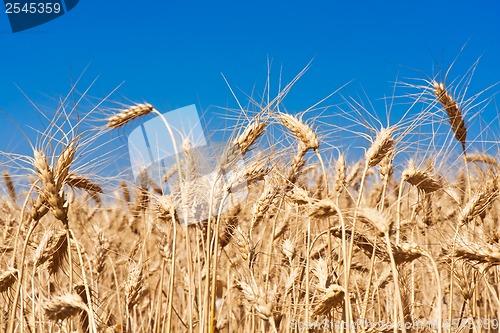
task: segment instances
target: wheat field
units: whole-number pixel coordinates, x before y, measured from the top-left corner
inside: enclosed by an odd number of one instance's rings
[[[469,120],[478,104],[476,96],[469,100],[452,82],[436,77],[402,85],[414,89],[404,107],[415,112],[405,114],[392,125],[361,120],[363,105],[347,98],[339,117],[358,123],[360,127],[342,128],[363,141],[363,154],[353,157],[348,147],[333,147],[326,143],[325,121],[335,133],[337,117],[305,119],[305,114],[286,113],[280,103],[295,81],[237,123],[208,185],[196,185],[198,159],[186,139],[172,172],[163,174],[162,182],[175,177],[177,191],[166,194],[163,187],[144,173],[140,182],[130,182],[117,173],[114,187],[81,162],[86,151],[106,150],[94,142],[110,133],[120,138],[122,128],[147,118],[162,116],[151,104],[143,103],[99,113],[99,106],[90,110],[103,124],[80,130],[87,117],[74,118],[76,108],[59,108],[32,146],[31,156],[2,151],[3,196],[0,200],[0,332],[325,332],[498,332],[500,309],[500,245],[498,156],[482,146],[479,138],[468,138]],[[247,189],[245,198],[222,209],[223,202],[239,183]],[[208,218],[185,222],[198,209],[209,211]],[[231,179],[221,182],[222,176],[231,167]],[[246,160],[243,166],[234,164],[235,155]],[[210,199],[196,206],[195,201],[203,196]],[[164,131],[172,132],[167,123]],[[105,155],[113,158],[113,150]]]

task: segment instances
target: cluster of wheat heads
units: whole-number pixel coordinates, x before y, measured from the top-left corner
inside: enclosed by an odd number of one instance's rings
[[[4,171],[5,197],[0,200],[0,311],[0,331],[11,332],[254,332],[337,331],[344,322],[347,332],[446,331],[446,323],[471,325],[470,318],[484,321],[471,329],[481,332],[488,322],[492,329],[500,313],[499,271],[500,253],[498,158],[485,152],[467,154],[467,133],[465,113],[445,83],[432,81],[413,105],[425,104],[419,116],[361,134],[370,142],[359,162],[348,162],[348,151],[330,155],[316,126],[299,116],[281,112],[279,106],[289,86],[240,126],[220,157],[216,177],[204,189],[186,197],[163,193],[162,187],[144,172],[138,184],[123,181],[112,196],[103,192],[103,187],[83,173],[77,162],[90,139],[74,125],[69,132],[55,120],[69,121],[70,117],[56,116],[31,157],[24,158],[31,176],[28,188],[15,185],[19,179]],[[440,112],[448,119],[451,132],[462,148],[463,162],[448,163],[432,152],[414,155],[405,140],[428,115]],[[118,129],[139,117],[162,116],[151,104],[137,104],[109,117],[99,133]],[[163,182],[176,177],[179,182],[195,176],[198,161],[186,141],[181,144],[176,166],[162,176]],[[195,200],[200,191],[217,201],[207,219],[188,225],[180,224],[182,214],[189,214],[185,201]],[[241,183],[248,188],[247,197],[224,210],[219,209],[228,193]],[[289,146],[279,148],[263,144],[266,135],[281,133]],[[220,184],[220,175],[232,167],[233,172],[227,183]],[[244,167],[235,168],[235,156],[245,157]],[[18,155],[6,154],[9,161],[19,165]],[[451,174],[443,171],[450,163],[455,172]],[[411,325],[418,323],[435,323],[434,327]],[[165,119],[165,131],[173,133]],[[451,154],[441,154],[447,160]]]

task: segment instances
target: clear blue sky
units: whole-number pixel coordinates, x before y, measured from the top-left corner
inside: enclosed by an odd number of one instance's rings
[[[415,68],[431,75],[436,72],[436,65],[448,66],[466,42],[466,47],[453,73],[458,77],[479,57],[483,56],[473,80],[473,86],[480,90],[500,80],[500,28],[499,24],[500,2],[486,1],[473,4],[469,1],[243,1],[107,1],[81,0],[74,9],[56,20],[29,30],[12,34],[5,13],[0,13],[0,109],[22,127],[30,126],[39,127],[36,113],[16,86],[17,85],[42,107],[52,106],[51,100],[68,92],[72,80],[88,65],[80,91],[99,75],[90,96],[102,97],[123,82],[116,99],[123,102],[125,98],[137,102],[149,101],[163,112],[194,103],[205,110],[211,105],[236,107],[235,103],[220,73],[224,74],[234,87],[250,94],[254,86],[261,93],[265,82],[268,56],[273,62],[275,82],[282,65],[285,81],[289,80],[313,58],[312,66],[286,100],[288,110],[298,111],[311,105],[350,80],[354,80],[344,94],[367,94],[373,100],[392,93],[391,84],[403,67],[416,78],[424,75],[406,68]],[[0,117],[0,150],[22,149],[22,137],[2,113]]]

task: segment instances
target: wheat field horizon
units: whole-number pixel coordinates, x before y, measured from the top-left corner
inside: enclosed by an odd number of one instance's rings
[[[87,87],[73,86],[48,114],[33,103],[45,125],[30,132],[19,126],[30,151],[0,151],[2,178],[0,197],[0,332],[201,332],[499,332],[500,322],[500,255],[498,117],[495,101],[495,86],[481,87],[473,78],[478,61],[462,74],[449,70],[432,74],[413,71],[413,78],[396,78],[391,97],[352,97],[344,94],[346,83],[299,112],[288,111],[286,99],[307,70],[309,65],[284,84],[268,75],[263,93],[239,94],[227,80],[228,93],[238,106],[217,109],[225,122],[219,134],[192,105],[175,114],[147,102],[120,101],[111,95],[98,99],[89,96]]]

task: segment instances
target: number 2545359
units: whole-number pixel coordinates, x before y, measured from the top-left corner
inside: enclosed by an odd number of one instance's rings
[[[8,2],[5,3],[6,10],[6,14],[21,14],[19,13],[28,14],[59,14],[61,11],[61,3],[39,2],[26,3]]]

